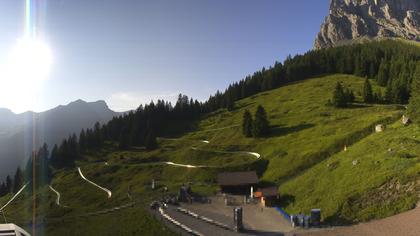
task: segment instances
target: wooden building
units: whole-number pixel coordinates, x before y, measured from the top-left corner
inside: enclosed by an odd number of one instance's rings
[[[260,200],[260,203],[262,207],[264,207],[269,206],[267,207],[273,206],[275,205],[279,198],[278,187],[274,186],[270,187],[267,187],[258,189],[254,194],[254,198],[256,198]]]
[[[217,179],[218,184],[222,192],[232,194],[250,195],[251,191],[251,187],[255,188],[259,181],[257,175],[255,171],[249,171],[245,172],[226,172],[218,174]]]

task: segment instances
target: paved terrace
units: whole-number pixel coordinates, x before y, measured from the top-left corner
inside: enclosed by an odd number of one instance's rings
[[[246,231],[240,235],[282,235],[283,233],[292,231],[293,229],[288,221],[273,208],[267,208],[261,209],[258,204],[239,204],[243,209],[243,220]],[[234,206],[226,206],[222,196],[211,197],[211,204],[203,204],[199,203],[187,204],[183,204],[182,207],[201,215],[233,227],[233,210]],[[209,231],[210,234],[202,233],[206,235],[239,235],[238,233],[230,234],[226,234],[226,230],[223,230],[224,234],[219,234],[215,231]],[[238,198],[236,202],[240,202],[242,198]],[[180,218],[179,221],[183,221]],[[199,231],[198,227],[196,230]]]

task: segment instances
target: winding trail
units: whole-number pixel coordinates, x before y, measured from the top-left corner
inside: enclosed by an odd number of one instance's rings
[[[61,205],[60,202],[60,198],[61,196],[59,192],[50,185],[49,184],[49,189],[54,192],[57,196],[55,203],[56,201],[56,205],[63,207],[67,207],[66,208],[69,206]]]
[[[197,166],[193,165],[189,165],[181,164],[170,162],[162,162],[168,165],[176,166],[180,167],[191,168],[216,168],[212,166],[200,165]]]
[[[256,158],[256,159],[260,159],[261,158],[260,154],[255,152],[239,151],[220,151],[206,150],[202,149],[192,146],[191,149],[195,151],[209,152],[213,153],[232,154],[237,154],[250,155]],[[167,161],[169,162],[159,162],[161,163],[160,164],[164,164],[174,166],[188,168],[219,168],[215,166],[200,165],[182,164],[171,162]],[[207,132],[220,130],[227,129],[235,127],[237,127],[240,125],[235,125],[231,126],[213,129],[208,130],[198,131],[195,133],[202,132]],[[173,141],[183,140],[180,138],[169,138],[159,137],[160,140]],[[190,141],[198,142],[206,144],[210,144],[210,141],[206,140],[192,140]],[[109,164],[105,162],[105,165]],[[159,164],[158,162],[154,164]]]
[[[102,190],[106,192],[108,196],[108,198],[111,198],[112,194],[112,192],[110,190],[103,187],[87,179],[83,174],[80,167],[77,167],[79,174],[81,177],[82,178],[87,182]]]
[[[12,198],[4,205],[0,208],[0,211],[4,211],[2,210],[7,207],[22,191],[26,188],[29,183],[30,182],[27,182]]]

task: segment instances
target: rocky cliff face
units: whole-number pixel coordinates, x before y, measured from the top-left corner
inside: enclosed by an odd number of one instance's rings
[[[314,45],[316,49],[331,47],[347,43],[352,40],[381,38],[386,37],[400,37],[412,40],[420,41],[420,0],[330,0],[330,12],[322,26]]]

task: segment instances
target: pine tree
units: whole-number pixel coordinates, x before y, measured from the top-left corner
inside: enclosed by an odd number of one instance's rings
[[[409,101],[408,112],[410,116],[416,123],[420,124],[420,63],[418,63],[415,70],[412,83],[411,86],[411,96]]]
[[[345,88],[344,91],[344,95],[346,103],[346,104],[354,102],[355,98],[355,96],[352,90],[351,90],[347,88]]]
[[[251,113],[250,114],[249,110],[245,110],[244,115],[243,113],[242,129],[243,135],[246,137],[252,137],[253,121]]]
[[[392,79],[388,80],[386,89],[385,94],[385,99],[387,103],[392,103],[394,102],[393,97],[393,93],[392,80],[390,80]]]
[[[13,188],[12,181],[11,177],[8,175],[7,174],[6,180],[6,184],[5,182],[6,188],[7,193],[12,193]]]
[[[268,121],[266,112],[264,108],[260,105],[259,105],[255,114],[255,118],[253,124],[253,132],[252,132],[254,137],[262,137],[268,135],[270,130],[269,125],[269,121]]]
[[[99,122],[96,122],[94,126],[93,134],[94,136],[94,144],[95,148],[97,148],[101,146],[103,142],[103,140],[100,124]]]
[[[14,176],[13,187],[13,191],[14,193],[18,192],[23,185],[24,183],[24,179],[22,171],[21,171],[20,167],[18,167]]]
[[[345,107],[347,106],[347,102],[346,97],[342,84],[339,82],[337,82],[333,95],[332,102],[335,107]]]
[[[376,77],[377,73],[375,66],[375,64],[373,63],[371,63],[369,69],[369,77],[373,79]]]
[[[374,99],[373,94],[372,87],[369,81],[370,80],[366,78],[363,89],[363,98],[365,103],[372,103]]]
[[[230,111],[234,110],[234,102],[232,97],[231,96],[227,96],[226,107],[228,111]]]
[[[3,181],[0,185],[0,197],[1,197],[7,194],[7,188],[5,183]]]
[[[120,149],[124,149],[128,147],[129,147],[129,133],[127,128],[124,128],[120,134],[119,141],[119,147]]]
[[[388,63],[386,61],[382,60],[382,61],[379,68],[377,77],[377,81],[380,86],[386,86],[388,81]]]
[[[51,153],[50,160],[51,165],[55,168],[59,168],[61,163],[59,162],[61,161],[59,155],[58,147],[56,143],[53,148]]]
[[[150,130],[147,135],[145,140],[145,144],[146,150],[155,150],[158,146],[157,142],[156,137],[154,134],[154,132]]]
[[[79,147],[80,153],[84,153],[85,152],[87,148],[86,147],[86,135],[84,129],[82,129],[81,133],[80,131],[79,140]]]
[[[39,149],[37,153],[34,153],[33,159],[35,164],[35,180],[34,180],[37,187],[38,188],[43,186],[47,184],[49,184],[51,176],[51,172],[49,164],[49,152],[47,144],[43,143],[45,144]]]

